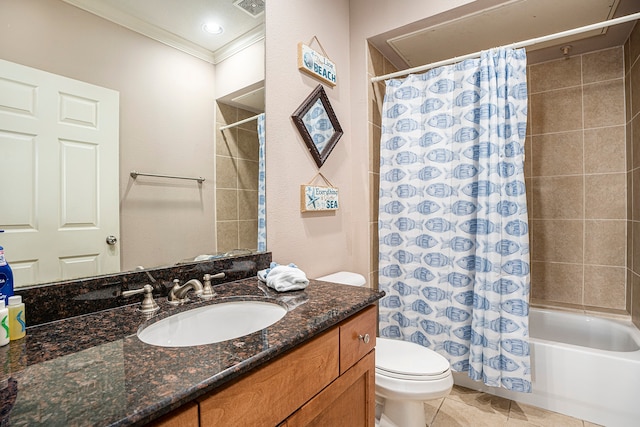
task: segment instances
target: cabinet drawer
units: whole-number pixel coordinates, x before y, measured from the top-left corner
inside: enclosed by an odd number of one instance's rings
[[[352,318],[346,321],[340,325],[340,374],[342,374],[357,362],[374,348],[376,343],[377,317],[377,306],[371,305]]]

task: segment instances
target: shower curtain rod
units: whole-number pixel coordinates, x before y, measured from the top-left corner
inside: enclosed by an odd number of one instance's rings
[[[225,131],[223,130],[227,129],[243,124],[253,120],[255,120],[262,114],[260,114],[244,119],[234,123],[220,127],[220,131]]]
[[[581,27],[531,39],[503,46],[502,47],[515,49],[541,43],[598,29],[631,21],[640,19],[640,12],[633,14]],[[405,70],[371,78],[371,82],[374,83],[392,78],[399,77],[428,70],[440,66],[448,65],[468,59],[479,57],[482,51],[456,57],[424,65],[411,68]]]

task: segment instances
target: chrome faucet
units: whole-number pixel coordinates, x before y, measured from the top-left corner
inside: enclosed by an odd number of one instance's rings
[[[181,285],[180,284],[178,278],[173,280],[174,285],[169,293],[168,298],[169,303],[176,305],[181,304],[188,301],[187,293],[192,290],[194,291],[195,295],[202,295],[203,291],[203,286],[201,282],[196,279],[192,279]]]

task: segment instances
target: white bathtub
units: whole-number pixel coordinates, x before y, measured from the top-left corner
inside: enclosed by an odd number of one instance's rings
[[[454,373],[454,380],[457,385],[479,390],[609,427],[640,425],[640,331],[627,321],[612,320],[578,314],[532,308],[530,312],[530,338],[532,377],[532,393],[519,393],[500,388],[488,387],[481,383],[473,381],[464,373]]]

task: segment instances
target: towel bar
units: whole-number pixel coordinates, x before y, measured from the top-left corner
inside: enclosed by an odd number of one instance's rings
[[[157,177],[174,179],[193,180],[197,181],[200,184],[204,182],[206,178],[198,177],[188,177],[168,175],[157,174],[145,173],[138,172],[134,170],[130,172],[130,176],[135,180],[138,176],[142,176]]]

